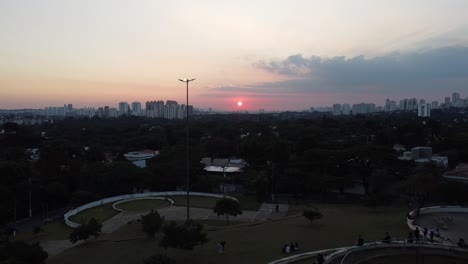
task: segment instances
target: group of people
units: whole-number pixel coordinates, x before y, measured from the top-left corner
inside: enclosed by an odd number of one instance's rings
[[[443,238],[442,237],[438,228],[432,228],[428,230],[425,226],[422,230],[422,234],[421,235],[421,231],[417,226],[416,229],[412,232],[409,233],[408,238],[408,242],[412,243],[413,241],[413,234],[414,234],[415,241],[418,242],[422,239],[426,239],[429,238],[430,242],[434,242],[434,237],[441,238]]]
[[[283,253],[288,254],[294,251],[298,251],[299,250],[299,246],[297,242],[293,243],[295,244],[291,243],[287,243],[283,245],[282,251]]]

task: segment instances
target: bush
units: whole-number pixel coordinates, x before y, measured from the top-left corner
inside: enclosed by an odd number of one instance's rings
[[[82,224],[78,227],[73,229],[72,233],[69,235],[69,239],[73,244],[80,240],[86,240],[91,236],[98,237],[101,231],[102,225],[102,224],[98,222],[95,218],[91,218],[88,222],[89,223],[84,223]]]
[[[304,210],[302,215],[312,222],[313,221],[317,219],[321,219],[323,216],[323,214],[316,208],[312,208],[314,209],[308,209]]]
[[[164,236],[159,245],[165,248],[170,247],[191,250],[196,245],[205,243],[207,241],[206,234],[207,233],[203,233],[203,225],[192,220],[189,220],[182,225],[178,225],[175,221],[170,221],[169,223],[165,224],[163,228]]]
[[[165,218],[161,218],[161,217],[157,211],[152,210],[151,212],[146,215],[142,216],[141,221],[142,227],[142,231],[146,233],[148,236],[154,238],[155,234],[160,228]]]
[[[218,200],[213,210],[218,216],[221,215],[226,215],[226,219],[228,224],[229,224],[229,215],[236,216],[243,213],[241,209],[240,210],[240,205],[238,201],[228,198],[224,198],[219,200]]]

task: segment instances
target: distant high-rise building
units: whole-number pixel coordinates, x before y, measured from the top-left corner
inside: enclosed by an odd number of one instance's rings
[[[424,104],[426,103],[424,99],[420,99],[419,101],[419,105]]]
[[[358,104],[353,104],[352,109],[352,113],[355,114],[364,114],[376,112],[376,108],[375,104],[371,103],[362,103]]]
[[[117,117],[119,114],[119,110],[116,108],[110,108],[109,111],[109,117]]]
[[[105,117],[109,117],[110,115],[110,110],[109,106],[104,106],[104,115]]]
[[[350,105],[345,103],[345,104],[342,105],[342,109],[341,110],[343,115],[350,115],[351,109]]]
[[[390,104],[390,111],[396,111],[397,109],[397,105],[396,101],[391,101]]]
[[[146,116],[149,117],[154,117],[163,118],[165,109],[164,101],[160,100],[161,101],[150,101],[146,102]]]
[[[436,109],[440,106],[439,105],[438,101],[432,101],[431,105],[432,109]]]
[[[334,104],[333,107],[333,115],[341,115],[341,110],[342,112],[341,105],[342,104]]]
[[[452,94],[452,105],[455,106],[456,106],[458,100],[460,100],[460,94],[456,92],[455,92],[453,93]]]
[[[387,112],[391,111],[390,108],[391,103],[390,99],[387,98],[385,102],[384,111]]]
[[[132,105],[132,111],[134,115],[140,115],[142,110],[141,105],[141,103],[139,102],[133,102]]]
[[[121,102],[118,104],[119,108],[119,115],[128,115],[129,113],[129,104],[125,102]]]
[[[430,117],[431,109],[431,104],[420,104],[418,107],[418,117]]]
[[[450,106],[451,100],[450,102],[450,97],[445,97],[445,101],[444,102],[446,106],[446,107]]]
[[[169,119],[173,119],[177,118],[178,107],[178,103],[174,101],[167,101],[165,106],[164,117],[164,118]]]
[[[416,98],[413,98],[409,99],[409,106],[408,110],[417,110],[418,108],[418,102]]]
[[[409,100],[407,99],[402,99],[404,100],[400,100],[399,105],[400,110],[404,111],[408,111],[409,109]]]
[[[104,116],[104,108],[103,107],[99,107],[96,113],[97,116],[102,117]]]

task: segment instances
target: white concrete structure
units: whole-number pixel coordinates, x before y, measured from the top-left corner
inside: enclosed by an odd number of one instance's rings
[[[184,191],[170,191],[166,192],[151,192],[145,193],[129,194],[110,197],[95,201],[78,207],[71,210],[64,215],[64,220],[66,225],[72,228],[77,228],[81,224],[71,221],[69,218],[74,215],[78,214],[80,212],[94,207],[101,206],[105,204],[113,203],[122,200],[137,198],[157,197],[176,196],[184,196],[188,193]],[[190,196],[201,196],[219,198],[227,198],[232,199],[237,201],[237,199],[233,197],[220,194],[206,193],[194,192],[190,192]]]

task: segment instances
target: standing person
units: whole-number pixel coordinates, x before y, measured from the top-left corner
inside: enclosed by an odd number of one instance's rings
[[[392,242],[391,241],[391,237],[387,231],[385,234],[384,240],[383,238],[383,242],[388,243]]]
[[[361,235],[359,235],[357,245],[360,246],[364,245],[364,240]]]
[[[420,232],[418,228],[417,227],[414,231],[415,238],[416,242],[419,242],[420,236]]]
[[[428,234],[428,229],[425,227],[424,226],[423,233],[425,239],[426,239]]]
[[[288,254],[292,251],[291,250],[289,243],[287,243],[285,249],[286,254]]]
[[[225,250],[225,246],[226,242],[225,241],[221,241],[220,243],[220,245],[221,243],[223,254]]]
[[[279,211],[279,206],[280,205],[276,204],[275,209],[276,213],[280,212]]]
[[[225,243],[227,242],[223,241],[220,241],[218,244],[218,252],[219,254],[223,254],[225,249]]]
[[[218,245],[218,252],[219,254],[223,254],[223,247],[221,242],[219,242]]]
[[[430,242],[434,242],[434,236],[435,234],[433,229],[431,229],[430,232]]]

